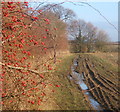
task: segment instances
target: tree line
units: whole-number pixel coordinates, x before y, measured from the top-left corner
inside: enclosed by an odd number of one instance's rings
[[[106,45],[109,41],[109,37],[107,33],[104,31],[99,29],[89,22],[85,22],[84,20],[79,20],[81,19],[77,20],[70,21],[68,28],[68,31],[71,38],[72,38],[74,39],[70,40],[71,48],[71,52],[77,52],[75,53],[84,52],[88,52],[103,51],[107,50],[105,46],[106,46]]]

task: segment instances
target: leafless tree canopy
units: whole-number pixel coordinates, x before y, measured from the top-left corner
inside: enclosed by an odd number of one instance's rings
[[[40,9],[44,9],[44,11],[50,11],[54,13],[57,18],[61,20],[66,22],[67,21],[73,19],[75,16],[75,14],[72,10],[64,8],[64,7],[58,4],[48,4],[44,6]]]
[[[78,46],[74,48],[75,52],[94,52],[96,50],[101,50],[96,46],[104,47],[104,45],[107,41],[108,43],[108,36],[106,32],[101,30],[100,30],[92,24],[89,21],[88,23],[83,20],[72,20],[74,21],[70,21],[68,27],[68,32],[70,36],[71,37],[75,40],[73,40],[74,42],[72,43],[76,43],[72,46]]]

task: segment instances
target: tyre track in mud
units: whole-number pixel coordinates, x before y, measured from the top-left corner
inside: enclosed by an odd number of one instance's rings
[[[86,63],[86,66],[88,70],[89,74],[89,78],[94,82],[95,86],[100,84],[100,87],[103,87],[101,88],[111,93],[112,94],[118,94],[111,88],[109,88],[109,87],[106,82],[106,84],[104,83],[103,83],[102,79],[101,82],[99,78],[95,78],[95,74],[93,70],[89,67],[88,63]]]
[[[91,64],[91,65],[95,70],[95,71],[99,73],[100,71],[99,72],[98,67],[102,68],[104,70],[104,74],[108,74],[106,75],[110,74],[108,75],[114,78],[112,79],[116,79],[119,77],[115,78],[118,74],[117,72],[117,75],[112,72],[113,71],[105,70],[106,68],[102,65],[104,64],[96,60],[93,62],[93,60],[89,55],[86,57],[91,59],[88,59],[90,64]],[[116,82],[116,80],[114,81],[112,80],[111,82],[111,79],[107,77],[106,79],[105,75],[101,74],[100,73],[100,77],[104,78],[103,79],[104,81],[104,79],[108,82],[112,84],[112,85],[117,87],[118,85],[114,82]],[[86,59],[85,58],[85,60],[86,60]],[[92,60],[92,61],[91,62],[91,60]],[[96,66],[97,66],[97,67],[96,68]]]
[[[99,93],[98,89],[97,88],[101,85],[99,84],[100,85],[96,84],[93,80],[92,81],[90,75],[87,68],[86,69],[86,64],[87,63],[83,62],[84,69],[85,71],[84,76],[86,80],[85,80],[89,88],[88,92],[89,91],[90,91],[94,97],[96,100],[97,98],[97,100],[100,104],[102,100],[103,101],[103,99],[102,99],[100,94]],[[104,100],[104,104],[107,105],[107,104]],[[86,73],[86,74],[85,75],[85,73]]]
[[[85,79],[85,83],[86,83],[89,89],[87,90],[90,91],[92,95],[104,108],[104,109],[108,109],[117,111],[119,110],[118,103],[119,100],[118,97],[120,94],[118,90],[118,85],[113,82],[112,81],[112,80],[107,78],[99,73],[97,69],[95,64],[97,63],[92,62],[90,57],[88,54],[87,56],[83,55],[85,56],[80,56],[78,60],[78,64],[79,68],[76,68],[81,70],[78,70],[82,73],[83,73]],[[110,73],[110,71],[105,71],[105,73]],[[101,65],[102,68],[105,68],[103,67],[105,66]],[[115,74],[111,72],[114,76]],[[99,61],[98,64],[100,64]]]

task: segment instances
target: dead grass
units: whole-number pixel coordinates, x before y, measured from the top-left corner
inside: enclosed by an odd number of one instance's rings
[[[113,65],[113,66],[117,67],[118,65],[118,52],[107,53],[103,53],[99,52],[101,53],[92,53],[93,56],[96,56],[105,60]]]

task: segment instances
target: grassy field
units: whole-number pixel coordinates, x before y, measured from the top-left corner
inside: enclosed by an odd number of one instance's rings
[[[104,109],[117,110],[118,110],[119,107],[118,102],[118,95],[120,94],[118,90],[119,87],[118,82],[118,57],[117,53],[93,53],[89,54],[80,54],[79,57],[77,71],[81,73],[85,72],[84,73],[85,81],[87,85],[89,88],[89,90],[92,94],[95,99],[102,105]]]
[[[95,53],[91,54],[97,57],[100,58],[101,58],[105,60],[115,67],[118,67],[118,63],[119,65],[118,60],[118,52],[112,52],[110,53]]]

